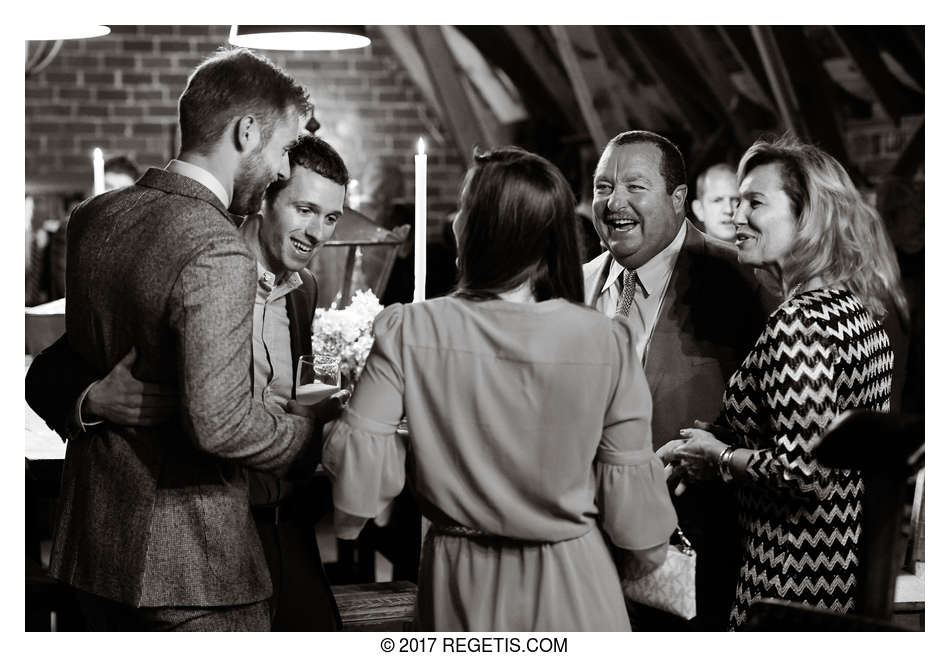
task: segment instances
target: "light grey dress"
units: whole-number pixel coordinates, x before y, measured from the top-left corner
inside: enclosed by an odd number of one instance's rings
[[[602,533],[622,549],[643,549],[665,544],[676,523],[662,468],[650,445],[651,398],[635,352],[630,326],[588,308],[559,299],[527,304],[496,300],[478,302],[449,297],[406,306],[390,306],[377,318],[375,343],[348,410],[324,447],[324,464],[334,477],[334,501],[338,509],[356,517],[374,518],[403,488],[408,453],[414,486],[427,516],[514,541],[495,542],[430,533],[423,551],[419,583],[418,622],[420,629],[532,631],[629,630],[619,579]],[[409,444],[394,432],[404,413],[409,420]]]

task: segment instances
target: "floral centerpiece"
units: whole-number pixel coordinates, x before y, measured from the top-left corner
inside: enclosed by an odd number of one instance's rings
[[[384,309],[371,290],[359,290],[354,293],[350,305],[343,309],[337,309],[335,303],[328,309],[319,308],[315,311],[312,329],[312,346],[314,355],[339,356],[341,363],[341,376],[344,386],[353,386],[362,371],[374,340],[373,329],[374,318]]]

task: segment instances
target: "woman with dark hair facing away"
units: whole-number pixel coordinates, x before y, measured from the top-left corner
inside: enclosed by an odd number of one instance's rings
[[[573,221],[573,196],[563,175],[547,160],[517,148],[507,147],[476,155],[464,181],[454,229],[459,249],[460,282],[454,295],[413,304],[389,306],[376,320],[374,345],[350,404],[324,446],[323,463],[332,476],[337,534],[354,538],[365,521],[380,514],[404,486],[408,453],[411,483],[432,526],[425,539],[419,577],[417,624],[421,630],[494,630],[517,631],[629,630],[620,580],[603,534],[623,553],[622,576],[633,579],[661,565],[676,520],[660,462],[650,447],[651,400],[629,327],[582,305],[582,278]],[[396,436],[396,426],[404,414],[408,418],[409,440]]]
[[[863,483],[858,471],[829,468],[818,463],[812,451],[831,422],[845,410],[860,408],[886,412],[889,408],[894,355],[881,323],[887,307],[906,317],[907,303],[900,285],[896,256],[877,211],[863,199],[843,167],[822,150],[787,136],[776,141],[758,141],[743,155],[738,172],[740,204],[735,216],[739,261],[765,269],[779,282],[786,300],[773,312],[752,350],[727,383],[719,422],[682,430],[685,440],[671,442],[661,450],[664,459],[679,462],[693,478],[717,476],[735,485],[739,503],[743,551],[740,579],[729,625],[734,629],[745,624],[752,601],[774,597],[843,613],[854,611],[859,542],[861,538]]]

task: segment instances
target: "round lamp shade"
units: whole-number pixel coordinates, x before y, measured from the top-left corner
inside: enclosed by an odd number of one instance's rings
[[[27,30],[26,41],[52,41],[59,40],[91,38],[110,34],[111,30],[108,26],[98,25],[74,25],[65,24],[61,25],[36,25]]]
[[[254,49],[271,50],[341,50],[365,47],[371,43],[363,26],[317,26],[295,25],[232,25],[229,40],[233,45]]]

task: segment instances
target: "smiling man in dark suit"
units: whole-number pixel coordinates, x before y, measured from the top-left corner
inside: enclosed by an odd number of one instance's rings
[[[618,134],[606,145],[594,174],[593,224],[608,250],[584,266],[585,301],[609,316],[626,316],[636,330],[638,355],[643,363],[653,402],[652,431],[654,449],[659,450],[696,420],[712,421],[717,417],[725,383],[753,343],[765,321],[760,289],[751,270],[738,265],[735,247],[708,237],[684,219],[687,191],[684,161],[677,147],[657,133],[634,131]],[[697,617],[688,627],[707,630],[726,629],[737,578],[738,556],[734,502],[728,492],[713,486],[693,486],[673,499],[682,529],[697,549]],[[688,629],[671,616],[638,605],[630,612],[635,630]]]
[[[253,398],[247,369],[252,366],[251,330],[258,277],[255,261],[230,215],[255,213],[270,182],[289,177],[288,149],[295,143],[300,119],[310,107],[305,91],[270,61],[243,49],[218,52],[195,69],[179,102],[182,151],[165,169],[150,169],[135,185],[92,198],[74,210],[68,233],[66,336],[70,349],[101,378],[134,346],[134,376],[164,391],[175,386],[179,394],[179,417],[130,427],[109,422],[86,426],[83,438],[68,443],[50,566],[51,573],[76,589],[91,629],[268,630],[271,578],[248,504],[248,468],[281,474],[296,466],[309,471],[318,459],[322,428],[309,418],[276,412]]]

